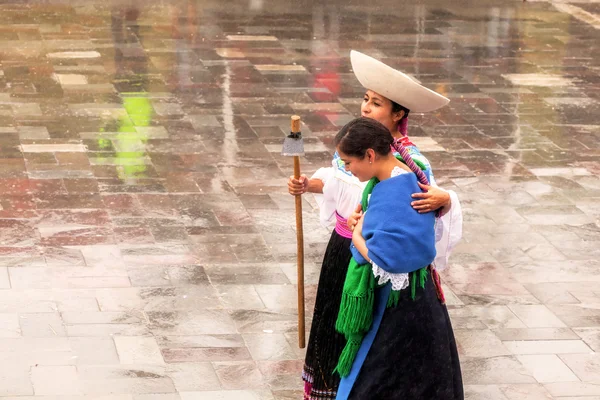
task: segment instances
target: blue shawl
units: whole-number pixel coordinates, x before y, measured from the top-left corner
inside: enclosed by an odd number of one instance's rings
[[[435,212],[420,214],[410,206],[412,199],[411,195],[421,191],[414,173],[406,173],[379,182],[374,188],[369,200],[368,210],[364,215],[362,235],[365,239],[368,250],[368,255],[372,262],[384,270],[391,273],[408,273],[427,266],[433,262],[436,256],[434,227],[435,221]],[[367,261],[352,244],[351,251],[358,264],[366,264]],[[426,172],[429,178],[429,168]]]

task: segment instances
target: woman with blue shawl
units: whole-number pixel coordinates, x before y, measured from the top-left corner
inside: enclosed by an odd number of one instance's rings
[[[348,225],[353,226],[360,217],[360,213],[353,214],[359,204],[366,182],[361,182],[346,169],[339,156],[336,152],[329,168],[321,168],[309,179],[304,175],[299,181],[291,177],[288,184],[290,194],[299,195],[309,192],[314,193],[320,210],[321,223],[325,226],[334,228],[323,259],[303,373],[305,400],[328,400],[336,398],[340,375],[333,372],[346,343],[344,336],[335,331],[335,325],[344,283],[351,255],[352,232]],[[352,51],[350,57],[355,75],[366,90],[360,108],[361,115],[378,121],[384,125],[395,138],[394,148],[403,147],[413,159],[430,168],[429,162],[407,136],[408,116],[410,112],[424,113],[446,106],[449,100],[421,85],[405,74],[383,63],[357,51]],[[415,192],[409,203],[420,213],[436,211],[436,246],[437,254],[434,264],[439,271],[446,267],[451,250],[460,239],[462,232],[462,214],[458,198],[454,192],[436,187],[432,172],[428,177],[431,184],[415,188]]]
[[[373,119],[359,118],[345,125],[335,138],[337,151],[347,170],[360,180],[367,183],[361,202],[364,214],[355,227],[352,239],[352,254],[345,280],[335,329],[346,337],[346,343],[335,370],[342,378],[337,391],[337,399],[464,400],[460,367],[456,345],[448,313],[436,287],[437,283],[431,266],[436,256],[435,217],[433,213],[419,213],[410,206],[411,194],[420,187],[417,183],[427,184],[430,171],[424,164],[414,162],[405,150],[396,156],[389,150],[394,140],[387,128]]]

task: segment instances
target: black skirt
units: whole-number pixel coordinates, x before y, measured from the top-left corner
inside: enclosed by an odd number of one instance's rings
[[[329,241],[324,257],[317,290],[315,306],[303,372],[303,379],[305,383],[305,399],[314,400],[335,399],[340,380],[339,374],[333,372],[346,342],[345,337],[335,331],[335,324],[339,310],[343,288],[351,255],[350,248],[351,240],[341,236],[334,230]]]
[[[432,276],[428,273],[428,278],[424,288],[417,287],[415,299],[412,300],[410,287],[401,291],[400,300],[397,306],[386,309],[380,327],[351,392],[349,399],[355,400],[382,399],[425,400],[464,400],[461,371],[455,339],[446,306],[439,301]]]

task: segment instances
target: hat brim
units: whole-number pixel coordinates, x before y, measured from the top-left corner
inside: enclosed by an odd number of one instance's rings
[[[416,82],[409,76],[371,57],[352,49],[350,56],[353,69],[355,75],[359,81],[365,88],[373,91],[407,108],[413,112],[429,112],[441,108],[449,103],[449,99],[427,88]]]

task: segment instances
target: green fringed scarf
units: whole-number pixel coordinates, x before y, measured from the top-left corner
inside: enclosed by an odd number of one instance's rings
[[[373,320],[375,290],[378,285],[373,273],[371,264],[365,264],[359,265],[353,256],[350,261],[344,285],[336,326],[338,332],[345,335],[347,342],[341,354],[334,372],[340,373],[341,378],[349,375],[352,365],[360,347],[364,336],[370,330]],[[409,273],[412,299],[415,299],[417,285],[424,288],[427,277],[427,267]],[[376,178],[372,178],[364,189],[361,202],[363,211],[367,210],[369,197],[375,187],[380,181]],[[392,290],[388,299],[387,308],[398,306],[400,291]],[[412,160],[424,171],[426,166],[417,160]],[[403,161],[401,156],[397,156],[398,160]]]

